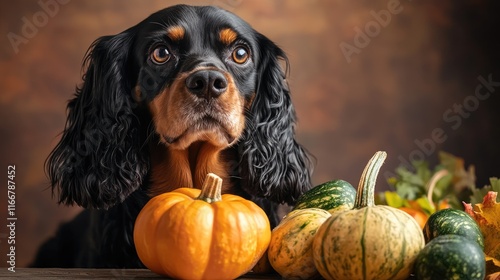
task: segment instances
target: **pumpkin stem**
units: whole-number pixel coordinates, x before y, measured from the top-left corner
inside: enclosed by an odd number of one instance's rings
[[[387,153],[383,151],[377,151],[374,155],[370,160],[366,166],[363,172],[358,186],[354,208],[357,209],[369,206],[374,206],[374,194],[376,182],[379,171],[387,156]]]
[[[222,179],[218,176],[216,174],[210,173],[208,173],[203,183],[202,187],[201,192],[197,199],[205,201],[209,203],[211,203],[219,201],[222,199],[221,197]]]

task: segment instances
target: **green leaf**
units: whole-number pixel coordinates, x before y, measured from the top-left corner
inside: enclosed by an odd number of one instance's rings
[[[427,172],[425,169],[427,168],[425,162],[414,162],[413,164],[416,170],[416,173],[411,172],[405,167],[401,166],[396,169],[396,173],[398,177],[390,181],[396,189],[397,194],[405,199],[413,200],[420,196],[425,192],[424,190],[425,182],[421,175],[426,176]]]
[[[466,170],[465,168],[464,159],[460,158],[448,153],[441,151],[439,154],[440,161],[440,165],[446,168],[453,176],[453,183],[454,193],[458,195],[462,192],[471,191],[475,189],[475,171],[474,166],[470,165]]]
[[[427,215],[430,215],[436,211],[436,209],[432,202],[431,202],[424,196],[425,197],[421,197],[416,200],[417,203]]]
[[[474,166],[471,165],[465,168],[464,159],[445,152],[440,151],[438,156],[440,164],[431,169],[427,161],[411,161],[412,167],[400,166],[395,170],[396,175],[388,180],[389,184],[394,187],[396,192],[402,199],[413,200],[427,195],[427,190],[426,186],[432,176],[437,172],[443,169],[449,170],[450,175],[445,177],[438,181],[434,189],[432,200],[436,202],[440,201],[446,198],[452,207],[460,209],[462,206],[461,201],[467,201],[471,195],[474,197],[481,197],[480,203],[484,195],[482,190],[479,193],[475,186],[475,173]],[[494,183],[500,185],[497,179]]]
[[[500,193],[500,181],[497,177],[494,177],[490,178],[490,185],[487,185],[482,188],[475,188],[472,190],[472,194],[470,197],[470,202],[472,205],[482,203],[483,201],[484,196],[489,192],[487,191],[495,191]]]
[[[385,200],[388,206],[394,207],[397,208],[404,206],[405,206],[405,202],[403,198],[402,198],[395,192],[386,191],[384,194],[385,194]]]
[[[429,181],[433,173],[429,168],[428,163],[429,162],[423,161],[415,161],[413,164],[416,170],[416,173],[417,175],[420,179],[422,183],[422,185],[425,185],[426,182]]]
[[[403,181],[410,184],[417,186],[424,186],[425,184],[424,180],[417,174],[415,174],[410,171],[404,167],[399,167],[396,169],[396,173],[400,176],[399,181]]]
[[[500,179],[495,177],[491,177],[490,179],[491,189],[492,191],[499,192],[500,194]]]
[[[387,181],[391,186],[395,187],[396,183],[397,185],[398,179],[395,177],[391,177],[387,179]]]

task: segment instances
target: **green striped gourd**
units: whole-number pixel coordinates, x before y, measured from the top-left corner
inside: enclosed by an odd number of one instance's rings
[[[424,226],[424,237],[427,244],[430,241],[434,238],[441,235],[450,234],[461,235],[477,243],[482,248],[484,248],[484,241],[482,233],[474,219],[472,219],[465,211],[449,208],[447,209],[439,210],[431,215]]]
[[[293,209],[293,210],[309,208],[320,208],[332,212],[342,209],[352,209],[356,195],[356,191],[351,184],[343,180],[333,180],[319,185],[305,192],[297,201]]]
[[[410,275],[415,260],[419,252],[424,246],[424,237],[421,229],[417,222],[409,215],[401,210],[387,206],[374,204],[374,191],[378,172],[386,157],[386,152],[377,152],[368,163],[364,170],[359,183],[354,208],[350,210],[336,212],[324,222],[317,232],[313,242],[313,256],[315,265],[322,276],[327,279],[407,279]]]
[[[319,227],[331,214],[325,210],[317,208],[308,208],[293,211],[288,214],[272,232],[271,239],[268,249],[268,258],[271,265],[284,279],[307,279],[316,278],[320,275],[315,267],[312,252],[312,243],[316,232]]]
[[[418,256],[415,263],[415,272],[417,279],[435,280],[450,279],[461,279],[480,280],[484,279],[486,273],[484,253],[481,247],[474,241],[460,235],[450,234],[438,236],[430,241],[421,251]]]

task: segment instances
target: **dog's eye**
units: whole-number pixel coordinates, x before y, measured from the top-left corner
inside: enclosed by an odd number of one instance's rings
[[[151,54],[150,56],[153,62],[157,64],[163,64],[167,62],[170,59],[171,55],[167,48],[163,46],[158,46],[160,47],[155,48]]]
[[[249,52],[246,47],[240,46],[236,48],[235,48],[232,54],[232,57],[233,61],[239,64],[244,64],[249,58]]]

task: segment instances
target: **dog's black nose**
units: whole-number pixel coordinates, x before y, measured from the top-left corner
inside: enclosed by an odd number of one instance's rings
[[[224,75],[220,72],[215,70],[200,70],[191,74],[186,80],[186,85],[189,91],[197,96],[209,99],[210,98],[216,98],[226,91],[228,84],[227,80]]]

